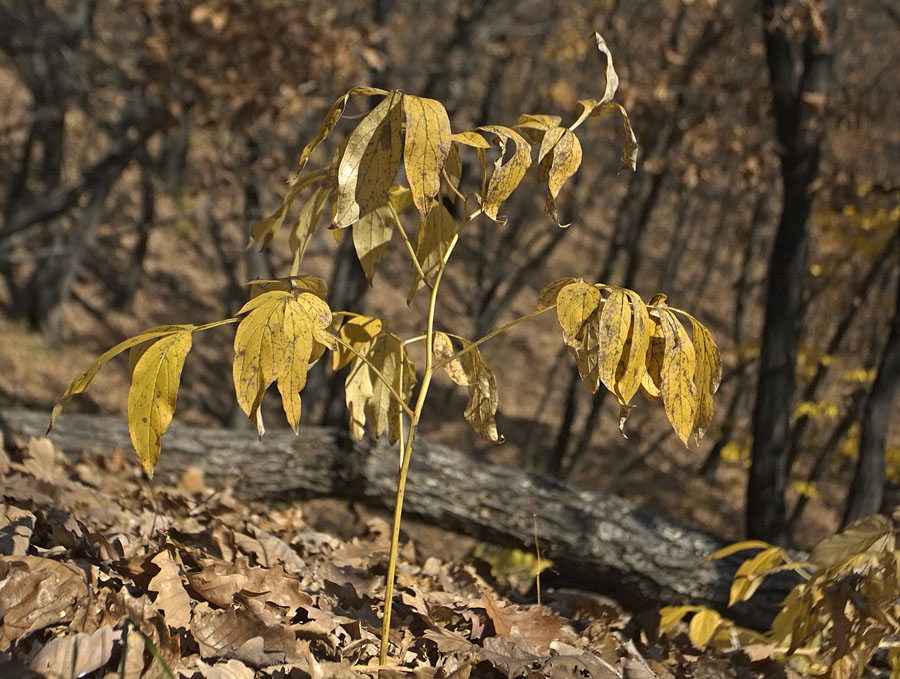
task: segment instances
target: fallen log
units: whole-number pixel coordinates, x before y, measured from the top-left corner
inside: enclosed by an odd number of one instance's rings
[[[768,627],[780,604],[796,581],[790,573],[769,579],[751,601],[726,610],[731,579],[738,565],[752,554],[747,552],[696,567],[705,556],[727,544],[715,536],[679,525],[615,496],[577,488],[542,475],[487,462],[440,445],[417,441],[405,495],[404,514],[499,545],[533,548],[535,516],[543,553],[554,561],[558,582],[607,595],[633,610],[660,605],[698,604],[718,608],[738,623],[759,629]],[[380,508],[392,508],[396,490],[398,451],[380,442],[357,442],[335,428],[304,427],[298,437],[286,430],[270,431],[261,441],[253,432],[173,425],[165,437],[156,477],[167,483],[176,482],[189,467],[203,467],[208,483],[214,487],[232,485],[239,496],[264,502],[300,500],[319,496],[346,498]],[[131,447],[126,423],[119,418],[64,414],[49,437],[57,447],[72,456],[84,450],[112,451],[118,446]],[[47,413],[5,408],[0,414],[3,427],[31,436],[44,436],[49,419]]]

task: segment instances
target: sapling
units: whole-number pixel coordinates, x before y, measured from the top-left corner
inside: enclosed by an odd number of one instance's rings
[[[385,434],[399,452],[398,479],[385,592],[380,664],[387,663],[392,600],[404,493],[419,423],[435,372],[442,371],[469,392],[464,417],[486,441],[503,442],[495,421],[499,388],[481,349],[482,343],[553,309],[584,383],[593,393],[603,384],[621,405],[620,428],[624,428],[636,392],[663,404],[667,417],[681,440],[699,439],[710,425],[721,369],[718,351],[708,330],[693,317],[667,305],[662,294],[645,303],[633,290],[571,278],[556,279],[539,293],[536,310],[474,341],[436,330],[436,306],[444,275],[461,238],[479,218],[505,223],[499,212],[534,163],[545,190],[547,216],[561,228],[556,201],[563,186],[579,169],[583,151],[575,130],[589,118],[619,113],[625,131],[623,166],[634,171],[638,148],[626,111],[614,99],[618,81],[605,40],[593,35],[603,58],[605,89],[600,98],[580,101],[581,113],[566,127],[556,115],[522,115],[513,126],[489,125],[455,133],[441,102],[394,91],[358,86],[336,100],[300,156],[299,167],[278,210],[251,226],[252,245],[271,245],[297,198],[306,196],[287,238],[292,260],[288,277],[251,281],[249,300],[234,317],[202,325],[171,325],[151,328],[115,346],[75,379],[53,410],[50,426],[73,395],[83,391],[107,360],[128,349],[132,373],[127,406],[130,437],[145,471],[152,476],[159,457],[160,442],[173,417],[181,372],[195,333],[235,322],[233,376],[237,402],[263,435],[262,398],[275,382],[287,421],[296,433],[301,417],[301,395],[309,367],[330,350],[334,371],[344,370],[350,432],[361,439],[367,427],[376,438]],[[429,302],[418,335],[404,340],[389,331],[385,320],[328,307],[324,280],[300,273],[303,255],[327,208],[333,230],[350,229],[357,255],[370,282],[394,234],[408,254],[412,272],[409,301],[424,288]],[[336,128],[351,98],[378,101],[347,136],[328,167],[306,173],[311,154]],[[482,171],[479,191],[461,193],[462,153],[475,153]],[[424,366],[418,372],[407,352],[411,343],[424,343]],[[415,215],[419,224],[415,246],[402,220],[405,213]],[[461,217],[455,220],[444,203],[457,203]],[[405,183],[395,183],[402,163]],[[487,155],[499,149],[498,157],[489,165]],[[689,320],[690,336],[678,317]]]

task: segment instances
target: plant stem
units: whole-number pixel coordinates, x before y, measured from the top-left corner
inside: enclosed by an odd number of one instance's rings
[[[393,397],[408,416],[413,417],[413,412],[406,403],[394,386],[372,362],[364,355],[338,336],[332,334],[333,339],[339,344],[363,361],[388,389]]]

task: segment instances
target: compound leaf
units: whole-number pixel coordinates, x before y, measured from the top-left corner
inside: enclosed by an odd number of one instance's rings
[[[188,327],[163,336],[148,346],[135,364],[127,402],[129,433],[137,455],[148,475],[152,477],[159,457],[161,438],[170,425],[176,405],[178,388],[185,359],[192,346],[192,328]]]
[[[397,92],[391,92],[364,118],[349,136],[337,169],[337,201],[334,226],[341,229],[350,226],[364,216],[384,203],[388,192],[397,173],[402,156],[401,117],[401,95]]]
[[[449,118],[443,104],[433,99],[403,95],[403,109],[406,120],[406,131],[404,153],[404,166],[413,201],[417,208],[422,219],[426,218],[432,208],[434,198],[440,189],[441,173],[449,155],[451,144],[451,128]]]

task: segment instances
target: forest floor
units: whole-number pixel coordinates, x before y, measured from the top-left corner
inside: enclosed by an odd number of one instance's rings
[[[186,474],[177,486],[148,485],[124,449],[86,456],[72,464],[47,439],[10,436],[0,450],[0,677],[163,677],[167,667],[178,677],[225,679],[375,676],[389,526],[380,516],[357,514],[357,521],[342,524],[342,537],[326,530],[331,507],[315,503],[273,508],[238,500],[229,490],[208,488],[200,472]],[[608,600],[587,593],[543,591],[539,604],[504,576],[494,577],[486,561],[455,559],[453,543],[442,543],[438,556],[434,534],[414,532],[402,541],[395,597],[390,668],[382,677],[480,677],[709,678],[796,677],[773,658],[773,649],[759,644],[725,650],[694,648],[683,626],[669,636],[657,634],[658,613],[627,614]]]

